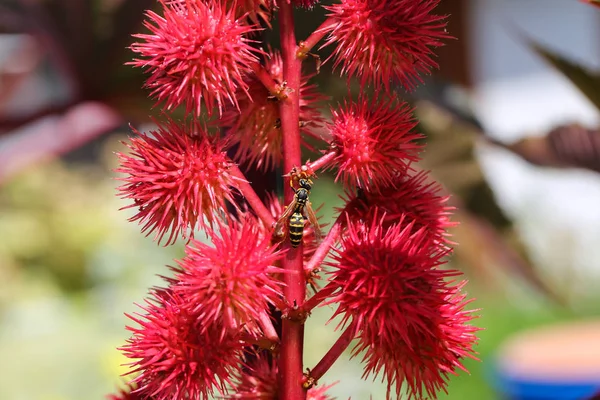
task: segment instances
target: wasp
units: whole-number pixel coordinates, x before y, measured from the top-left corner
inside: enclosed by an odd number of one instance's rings
[[[295,179],[290,179],[290,185],[294,191],[294,200],[288,205],[283,213],[276,223],[275,230],[277,236],[283,236],[284,227],[287,223],[290,242],[292,247],[298,247],[302,241],[305,222],[304,212],[305,213],[311,225],[312,224],[315,236],[315,240],[320,241],[322,235],[320,229],[316,215],[309,200],[309,197],[313,182],[305,176],[297,180],[299,187],[296,189],[293,184]]]

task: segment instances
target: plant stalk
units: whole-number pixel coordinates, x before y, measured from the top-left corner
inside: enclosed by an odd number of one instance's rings
[[[269,92],[273,96],[277,97],[279,100],[283,100],[286,97],[284,88],[274,80],[267,70],[263,66],[257,63],[253,66],[253,70],[257,77]]]
[[[316,171],[326,166],[336,157],[337,153],[334,151],[330,151],[322,156],[318,159],[313,162],[307,163],[307,165],[311,170]]]
[[[302,307],[302,313],[308,314],[312,312],[312,310],[324,301],[329,297],[337,290],[339,286],[335,282],[331,282],[322,288],[304,303]]]
[[[351,323],[342,334],[327,353],[323,357],[313,369],[312,368],[305,379],[304,385],[309,388],[316,384],[319,379],[328,371],[335,362],[348,347],[356,334],[356,328],[354,323]]]
[[[327,32],[331,30],[336,23],[336,19],[332,17],[328,17],[306,40],[300,42],[300,45],[297,52],[298,57],[301,58],[305,57],[318,42],[325,36]]]
[[[289,96],[280,100],[280,115],[283,140],[284,171],[288,172],[301,165],[301,141],[299,127],[299,105],[300,73],[301,63],[296,56],[297,47],[294,29],[293,6],[290,1],[282,0],[280,4],[279,14],[283,67],[283,77],[286,82]],[[304,328],[303,321],[294,320],[289,318],[282,318],[282,342],[279,361],[280,400],[305,400],[306,392],[302,385],[303,375],[303,350]],[[283,275],[285,300],[291,307],[300,306],[305,300],[306,285],[303,268],[303,256],[302,244],[296,248],[291,247],[288,240],[283,247],[288,249],[282,264],[285,271]],[[284,201],[288,204],[294,199],[294,191],[284,181]]]
[[[319,268],[327,256],[331,248],[335,243],[338,239],[341,233],[341,214],[335,222],[324,239],[319,245],[315,252],[311,258],[308,262],[305,268],[305,276],[310,274]]]

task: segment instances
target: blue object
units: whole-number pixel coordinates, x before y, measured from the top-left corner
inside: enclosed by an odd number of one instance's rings
[[[516,400],[583,400],[588,399],[600,391],[600,380],[596,381],[586,381],[560,380],[556,379],[551,381],[520,376],[516,376],[507,371],[504,371],[497,366],[490,374],[493,384],[497,391],[503,395],[505,399]]]

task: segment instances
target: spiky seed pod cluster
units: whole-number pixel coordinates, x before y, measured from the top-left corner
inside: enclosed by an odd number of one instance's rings
[[[180,261],[174,277],[166,279],[169,287],[162,289],[155,289],[142,308],[143,314],[128,316],[139,326],[127,328],[133,332],[133,336],[122,349],[127,357],[134,360],[132,372],[139,374],[133,381],[140,387],[132,391],[158,400],[191,398],[204,399],[216,393],[224,396],[233,376],[241,366],[243,351],[252,351],[253,338],[262,336],[261,316],[266,314],[269,304],[280,297],[280,283],[271,277],[280,270],[276,266],[282,254],[271,245],[269,239],[260,233],[257,221],[245,216],[241,221],[232,221],[225,225],[221,224],[218,230],[207,229],[212,246],[193,240],[186,249],[187,256]]]
[[[463,285],[448,280],[460,272],[441,268],[451,250],[447,229],[455,224],[450,220],[451,207],[447,205],[448,197],[441,194],[439,187],[426,172],[415,172],[413,163],[418,159],[410,124],[394,123],[393,114],[379,119],[371,118],[389,104],[384,102],[368,106],[363,103],[354,106],[354,113],[334,115],[334,120],[330,127],[334,140],[329,165],[337,167],[350,193],[337,221],[342,227],[342,238],[331,262],[329,289],[333,288],[333,295],[326,304],[337,304],[336,315],[342,315],[343,325],[356,327],[357,342],[353,355],[364,354],[365,377],[382,375],[388,386],[387,398],[399,398],[405,390],[411,399],[434,398],[437,392],[446,388],[448,375],[462,366],[462,360],[472,355],[478,329],[468,324],[473,317],[465,308],[467,303],[460,291]],[[354,127],[360,127],[362,134],[352,132]]]
[[[450,220],[452,208],[447,204],[448,198],[428,174],[415,168],[422,147],[411,107],[399,100],[386,98],[389,82],[395,80],[411,88],[420,74],[435,66],[431,51],[446,36],[444,18],[431,13],[439,0],[403,1],[394,2],[386,1],[343,0],[329,7],[331,21],[322,28],[329,33],[327,44],[334,45],[334,66],[341,65],[343,74],[358,77],[363,88],[368,84],[375,86],[376,95],[369,98],[362,93],[356,101],[349,101],[332,110],[332,120],[328,127],[332,139],[330,151],[324,157],[326,166],[337,169],[337,179],[343,182],[348,194],[337,223],[342,227],[342,237],[329,263],[329,288],[333,293],[326,303],[338,306],[335,315],[342,316],[342,326],[355,329],[358,342],[353,351],[354,356],[363,354],[365,377],[382,375],[388,386],[388,398],[398,398],[405,391],[410,399],[434,398],[437,392],[446,388],[448,375],[461,366],[463,358],[472,356],[478,329],[470,325],[473,315],[464,308],[468,302],[460,291],[464,284],[450,280],[461,273],[443,267],[451,250],[448,229],[456,224]]]
[[[124,183],[118,190],[136,212],[130,220],[140,222],[143,232],[154,233],[158,242],[172,243],[179,238],[188,239],[184,258],[178,260],[164,288],[154,288],[139,314],[129,316],[136,326],[128,328],[133,334],[122,350],[131,361],[133,382],[112,399],[180,400],[218,397],[281,399],[289,392],[282,382],[302,382],[302,370],[292,379],[283,379],[286,369],[279,370],[276,351],[267,358],[256,346],[272,350],[293,342],[278,336],[270,312],[274,307],[285,314],[299,300],[288,292],[291,275],[298,279],[302,289],[314,270],[285,270],[291,260],[330,267],[328,286],[314,296],[337,306],[336,313],[348,327],[347,344],[356,335],[355,355],[364,354],[365,376],[383,376],[388,385],[388,398],[399,398],[404,386],[411,398],[434,397],[437,391],[445,390],[447,375],[462,366],[461,360],[472,355],[476,339],[462,286],[451,281],[459,272],[442,268],[451,249],[447,229],[452,226],[447,198],[426,172],[416,172],[415,164],[423,147],[410,106],[389,94],[394,79],[409,89],[436,65],[431,52],[446,37],[444,17],[433,12],[440,0],[343,0],[327,7],[329,18],[315,35],[334,47],[332,59],[345,75],[358,78],[362,88],[358,99],[332,109],[329,146],[315,165],[336,170],[348,194],[338,220],[323,244],[316,243],[313,226],[306,224],[300,252],[273,238],[273,224],[286,210],[274,195],[262,203],[228,153],[237,145],[234,160],[261,170],[279,167],[290,150],[283,139],[280,120],[298,119],[299,133],[318,139],[316,127],[323,122],[317,103],[324,98],[309,81],[313,74],[303,74],[290,88],[282,71],[300,70],[301,58],[309,55],[300,48],[284,48],[295,41],[282,40],[283,54],[296,53],[296,60],[282,60],[277,51],[258,51],[259,22],[268,25],[272,11],[293,5],[309,8],[318,3],[313,0],[294,0],[285,4],[270,0],[159,0],[161,11],[148,11],[145,26],[151,33],[136,35],[137,42],[130,47],[138,57],[131,63],[150,74],[145,85],[164,110],[183,109],[187,123],[168,117],[147,134],[134,129],[127,154],[119,154]],[[210,116],[217,111],[216,122],[224,131],[214,134],[199,119],[203,111]],[[309,387],[305,394],[307,400],[330,400],[325,387]],[[209,242],[194,240],[194,231],[204,229]],[[297,111],[281,106],[292,99],[299,101]],[[376,89],[373,97],[363,94],[369,84]],[[322,263],[331,246],[335,248],[329,261]],[[313,176],[309,165],[301,173]]]

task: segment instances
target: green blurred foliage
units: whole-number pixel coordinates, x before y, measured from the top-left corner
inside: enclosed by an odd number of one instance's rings
[[[182,244],[167,248],[157,247],[152,239],[141,236],[138,225],[126,222],[130,212],[118,210],[126,204],[116,197],[114,174],[109,172],[115,157],[111,154],[104,166],[70,165],[55,161],[20,175],[0,189],[0,352],[0,399],[20,400],[55,399],[100,399],[114,388],[125,369],[119,365],[125,361],[116,349],[128,336],[124,327],[128,322],[123,313],[138,311],[133,302],[141,302],[148,288],[161,282],[157,275],[166,273],[165,265],[183,254]],[[123,148],[110,142],[111,149]]]
[[[89,289],[93,284],[86,269],[97,243],[109,234],[110,220],[99,216],[108,214],[106,207],[110,205],[103,196],[98,196],[98,190],[90,190],[97,182],[106,185],[98,171],[88,168],[72,173],[59,164],[54,162],[43,169],[38,169],[6,186],[0,194],[0,235],[3,239],[0,245],[0,259],[3,264],[11,265],[22,273],[36,275],[49,275],[65,291],[75,291]]]

